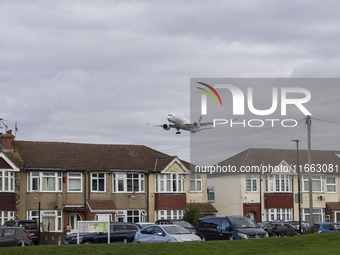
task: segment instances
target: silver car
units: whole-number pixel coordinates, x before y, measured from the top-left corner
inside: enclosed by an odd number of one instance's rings
[[[197,241],[201,241],[201,238],[198,236],[189,232],[189,231],[182,227],[174,224],[168,225],[155,225],[144,228],[136,232],[134,240],[135,243],[149,243],[172,242],[176,242]]]

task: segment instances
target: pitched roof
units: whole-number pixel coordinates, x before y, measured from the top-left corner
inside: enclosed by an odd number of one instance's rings
[[[139,170],[154,171],[156,159],[158,159],[157,172],[159,171],[173,160],[173,157],[143,145],[122,145],[100,144],[71,143],[65,142],[45,142],[23,141],[15,141],[15,152],[11,153],[5,153],[20,167],[33,168],[41,169],[46,168],[50,169],[52,168],[70,170]],[[181,161],[188,166],[189,163]],[[18,157],[20,154],[20,160]]]
[[[235,166],[238,170],[242,166],[258,166],[265,165],[277,166],[284,160],[290,165],[294,167],[297,163],[297,150],[279,149],[257,148],[250,148],[244,151],[225,160],[218,163],[219,166]],[[336,166],[336,165],[340,165],[340,151],[318,150],[312,150],[311,155],[311,164],[324,164]],[[299,150],[299,163],[303,166],[308,164],[308,150]],[[339,174],[334,169],[333,174]]]
[[[327,202],[326,204],[326,208],[328,208],[330,210],[340,210],[340,203],[338,202]]]
[[[195,205],[203,212],[218,212],[214,206],[210,203],[192,203]],[[188,203],[187,206],[189,205]]]
[[[92,200],[87,200],[87,204],[91,212],[102,211],[115,211],[116,209],[115,205],[113,201],[114,200],[104,199],[90,199]]]

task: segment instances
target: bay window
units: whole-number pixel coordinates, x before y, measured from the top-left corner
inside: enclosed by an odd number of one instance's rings
[[[14,192],[14,172],[10,171],[6,171],[2,170],[0,172],[0,192]]]
[[[41,223],[40,225],[43,232],[61,232],[62,230],[62,211],[58,210],[57,211],[51,210],[42,210],[41,212],[40,210]],[[29,211],[28,213],[28,217],[30,220],[34,220],[38,222],[39,216],[39,211]]]
[[[266,192],[292,192],[292,176],[288,175],[267,175],[265,180]]]
[[[166,193],[171,192],[169,193],[180,192],[185,192],[184,185],[185,179],[185,175],[183,174],[157,174],[156,177],[156,192],[162,193]]]
[[[288,208],[274,208],[272,209],[266,209],[266,213],[267,221],[280,220],[291,220],[292,218],[292,209]]]

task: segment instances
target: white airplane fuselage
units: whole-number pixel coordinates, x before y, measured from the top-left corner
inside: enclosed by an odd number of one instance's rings
[[[176,114],[169,113],[167,118],[169,122],[174,124],[174,125],[180,129],[191,131],[190,130],[187,125],[191,123],[187,120],[179,116],[174,115]]]

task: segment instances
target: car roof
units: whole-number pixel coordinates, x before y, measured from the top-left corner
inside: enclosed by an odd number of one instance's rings
[[[1,228],[0,226],[0,230],[3,229],[24,229],[25,231],[25,228],[21,227],[14,227],[6,226],[2,226]]]
[[[326,225],[340,225],[340,223],[328,222],[322,222],[320,223],[315,223],[313,224]]]

